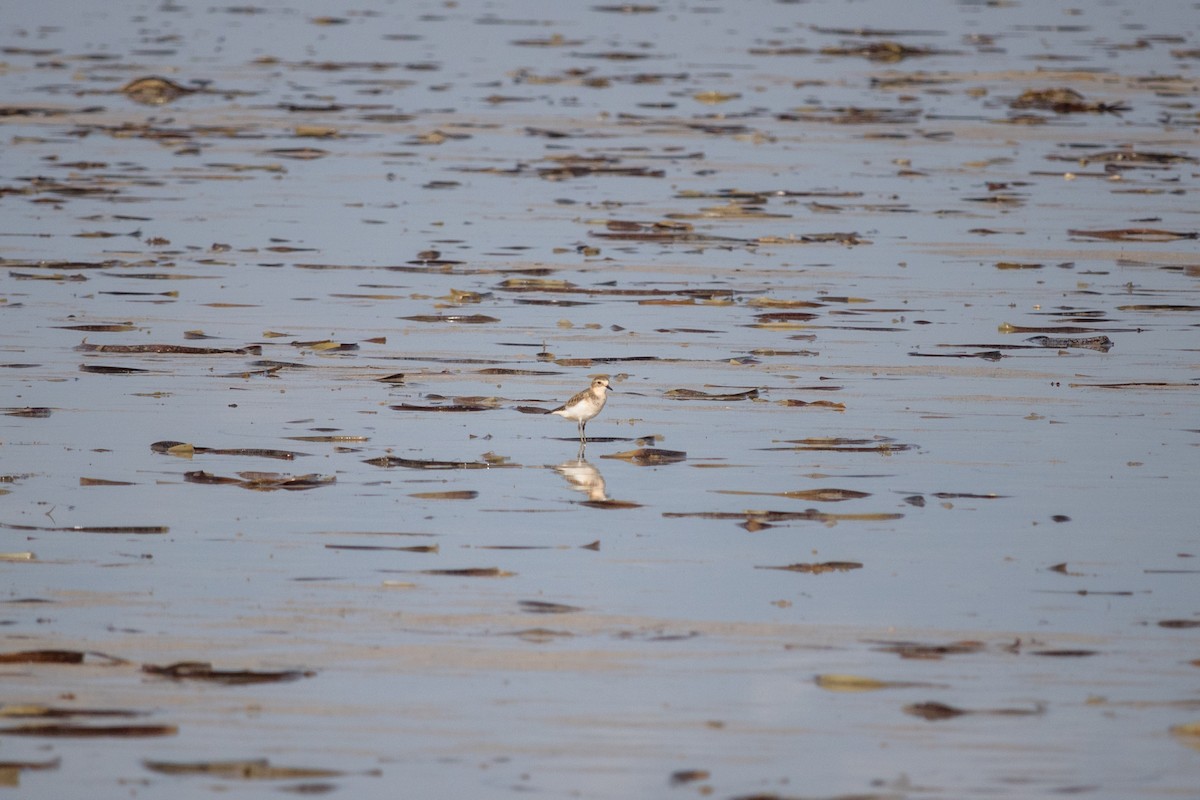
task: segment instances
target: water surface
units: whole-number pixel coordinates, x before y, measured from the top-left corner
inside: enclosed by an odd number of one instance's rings
[[[650,797],[1186,796],[1196,784],[1196,510],[1198,288],[1195,9],[1182,4],[936,3],[830,2],[566,7],[556,3],[199,6],[126,2],[81,10],[51,2],[12,9],[3,39],[2,347],[4,620],[3,775],[26,796],[277,794]],[[543,415],[597,375],[610,374],[615,391],[580,453],[571,423]],[[183,662],[291,679],[242,685],[145,672]],[[80,664],[28,662],[48,649],[88,653]],[[682,452],[668,463],[629,460],[644,448]]]

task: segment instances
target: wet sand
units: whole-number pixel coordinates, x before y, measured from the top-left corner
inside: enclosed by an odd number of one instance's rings
[[[649,797],[1185,797],[1200,780],[1196,503],[1199,294],[1196,27],[1184,7],[861,2],[561,7],[550,3],[388,5],[378,9],[113,3],[82,11],[51,2],[16,10],[2,37],[0,288],[0,567],[8,587],[1,616],[0,781],[22,797],[263,795]],[[574,423],[546,414],[602,373],[615,389],[580,451]]]

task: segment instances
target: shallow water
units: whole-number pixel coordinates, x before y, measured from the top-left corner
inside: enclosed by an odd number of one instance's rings
[[[277,794],[632,797],[1189,796],[1198,782],[1197,609],[1196,471],[1200,254],[1196,247],[1196,36],[1185,4],[938,3],[836,2],[564,7],[556,3],[390,4],[374,9],[113,3],[83,11],[50,1],[6,13],[0,244],[1,405],[0,566],[7,582],[2,652],[86,651],[82,664],[3,662],[0,774],[25,796]],[[542,415],[603,372],[615,388],[581,455],[572,423]],[[228,671],[297,671],[286,681],[245,685],[156,676],[141,668],[195,661]],[[120,90],[142,76],[164,76],[185,92],[156,104]],[[220,354],[86,350],[93,345],[220,348]],[[645,447],[686,453],[673,463],[640,464],[618,456]],[[1023,92],[1061,88],[1067,105],[1020,103]],[[292,489],[246,472],[317,477]],[[218,766],[265,758],[275,770]],[[677,399],[680,388],[726,399]]]

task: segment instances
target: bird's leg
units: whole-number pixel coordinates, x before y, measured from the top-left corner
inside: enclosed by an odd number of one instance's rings
[[[579,423],[579,431],[580,441],[584,443],[586,442],[585,431],[586,421],[580,420]]]

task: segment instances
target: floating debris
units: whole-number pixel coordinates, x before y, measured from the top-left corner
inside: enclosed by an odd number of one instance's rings
[[[318,340],[316,341],[292,341],[291,346],[320,353],[353,352],[359,350],[359,345],[351,342],[337,342],[330,340]]]
[[[412,321],[427,323],[485,324],[498,323],[500,319],[486,315],[480,314],[473,314],[471,315],[418,315],[403,317],[401,319]]]
[[[226,670],[214,669],[211,663],[186,661],[161,666],[149,664],[142,665],[141,669],[144,673],[173,680],[195,680],[230,685],[242,685],[287,682],[315,676],[316,672],[301,670],[266,671],[240,670]]]
[[[1130,381],[1128,382],[1104,383],[1088,383],[1072,382],[1067,385],[1071,388],[1132,389],[1167,389],[1200,388],[1200,382],[1187,383],[1183,382],[1153,381]]]
[[[53,409],[45,407],[22,407],[18,408],[8,408],[0,410],[0,412],[7,416],[30,418],[49,418],[53,412]]]
[[[518,602],[521,610],[528,613],[549,614],[558,614],[579,612],[585,610],[579,607],[563,604],[544,601],[528,600],[523,600]]]
[[[153,452],[189,458],[195,455],[215,455],[257,457],[285,460],[293,460],[298,457],[303,457],[310,454],[299,452],[273,449],[253,448],[216,448],[199,446],[183,442],[165,440],[152,443],[150,447]]]
[[[931,687],[928,683],[904,681],[887,681],[856,675],[831,673],[833,674],[819,674],[814,677],[814,682],[818,687],[828,691],[841,692],[853,692],[876,691],[884,689],[911,688],[920,688]]]
[[[1079,348],[1096,350],[1102,352],[1106,352],[1114,346],[1113,340],[1106,336],[1078,337],[1051,337],[1043,335],[1028,338],[1024,340],[1039,347],[1059,349]]]
[[[580,504],[591,508],[615,510],[630,509],[643,507],[641,504],[632,501],[613,499],[615,498],[604,498],[600,499],[591,499],[579,502]]]
[[[1085,166],[1091,163],[1132,164],[1170,165],[1177,164],[1194,164],[1200,162],[1200,159],[1181,153],[1171,153],[1140,151],[1131,149],[1109,150],[1079,156],[1058,154],[1046,157],[1055,160],[1077,161]]]
[[[438,545],[394,546],[372,545],[326,544],[325,549],[356,551],[388,551],[422,553],[438,553],[440,549]]]
[[[239,472],[237,478],[216,475],[203,471],[189,471],[184,474],[184,480],[190,483],[215,485],[230,484],[253,490],[262,491],[287,490],[291,491],[312,489],[333,485],[336,481],[336,476],[323,476],[312,474],[295,476],[277,473],[251,471]]]
[[[31,724],[13,727],[0,728],[0,735],[54,738],[138,738],[172,736],[178,734],[178,727],[173,725],[94,725],[45,723],[47,724]]]
[[[412,469],[435,470],[460,469],[483,469],[513,467],[517,467],[521,465],[508,463],[494,463],[490,461],[452,461],[421,459],[411,459],[395,456],[385,456],[364,460],[364,462],[373,466],[388,467],[404,467]]]
[[[473,490],[450,490],[446,491],[438,491],[410,493],[408,496],[419,499],[444,500],[469,500],[477,498],[479,493]]]
[[[602,458],[625,460],[637,465],[658,465],[676,463],[686,460],[687,456],[686,452],[654,448],[641,448],[612,454],[603,455]]]
[[[1116,310],[1123,311],[1156,312],[1184,312],[1189,313],[1200,312],[1200,306],[1196,305],[1182,304],[1131,304],[1118,306]]]
[[[212,348],[167,344],[147,344],[131,345],[109,344],[92,344],[85,341],[74,349],[84,352],[105,353],[140,354],[204,355],[260,355],[262,351],[261,346],[254,345],[243,348]]]
[[[125,323],[100,323],[60,326],[53,326],[59,329],[92,332],[125,332],[137,329],[132,323],[127,322]]]
[[[1196,750],[1200,750],[1200,722],[1189,723],[1172,726],[1169,730],[1171,734],[1177,738],[1180,742]]]
[[[19,786],[21,773],[27,771],[46,771],[58,769],[61,765],[61,757],[57,757],[44,761],[22,761],[14,760],[0,761],[0,786],[7,788],[14,788]]]
[[[86,651],[51,649],[40,649],[0,653],[0,663],[15,664],[45,663],[62,664],[83,664],[89,656],[95,657],[108,664],[121,665],[130,663],[123,659],[94,651]]]
[[[916,445],[899,443],[889,437],[877,437],[870,439],[835,437],[811,437],[806,439],[792,440],[782,440],[793,446],[788,448],[767,448],[771,449],[793,449],[801,451],[846,452],[873,452],[885,455],[915,449]]]
[[[267,758],[247,760],[189,762],[174,762],[145,760],[141,763],[149,771],[166,775],[201,775],[229,780],[298,780],[337,777],[344,775],[343,771],[316,768],[272,766]]]
[[[840,125],[869,125],[914,123],[920,120],[921,110],[910,108],[892,108],[835,107],[827,109],[804,109],[779,114],[777,118],[783,121],[808,122],[823,122]]]
[[[811,509],[799,512],[766,510],[749,510],[742,512],[663,512],[662,516],[666,518],[695,518],[717,520],[740,520],[757,525],[774,522],[799,521],[812,521],[826,523],[835,523],[843,521],[889,521],[903,518],[904,514],[894,513],[883,513],[837,514]]]
[[[788,398],[777,402],[785,407],[802,407],[821,408],[841,412],[846,411],[846,406],[844,403],[826,400],[806,401]]]
[[[515,573],[502,570],[495,567],[485,567],[483,568],[432,569],[419,571],[422,574],[444,576],[471,577],[510,577],[515,575]]]
[[[669,390],[663,394],[668,398],[680,400],[736,401],[758,399],[760,390],[754,389],[733,393],[708,393],[701,391],[683,388]]]
[[[330,151],[319,148],[309,147],[294,147],[292,148],[275,148],[264,151],[263,155],[299,160],[313,160],[322,158],[330,155]]]
[[[681,786],[698,781],[707,780],[711,777],[711,773],[707,770],[699,769],[688,769],[684,770],[678,770],[672,773],[669,779],[670,786]]]
[[[1037,716],[1045,713],[1045,705],[1040,703],[1035,704],[1033,708],[999,709],[975,709],[969,710],[934,701],[905,705],[902,709],[904,713],[919,717],[929,721],[937,721],[949,719],[969,714],[978,715],[1005,716]]]
[[[11,269],[9,272],[10,277],[16,280],[36,280],[56,282],[85,282],[89,279],[81,274],[69,275],[62,273],[39,274],[19,272]]]
[[[939,358],[978,358],[990,361],[998,361],[1008,356],[997,350],[989,350],[971,353],[934,353],[910,352],[907,354],[912,357]]]
[[[953,51],[943,51],[926,47],[905,45],[897,41],[886,41],[870,42],[845,46],[830,46],[822,47],[819,52],[823,55],[864,57],[874,61],[886,63],[897,63],[908,58],[941,55],[957,54]]]
[[[79,482],[79,486],[131,486],[136,484],[129,481],[125,481],[104,479],[84,477],[80,477]]]
[[[122,375],[147,374],[153,371],[147,369],[104,365],[96,365],[80,364],[79,370],[86,373],[110,375]]]
[[[1056,334],[1062,336],[1074,334],[1094,333],[1103,329],[1091,327],[1071,326],[1046,327],[1030,326],[1020,326],[1005,322],[998,326],[998,332],[1007,334],[1016,333],[1039,333]]]
[[[854,490],[835,488],[817,488],[819,489],[798,490],[779,492],[767,492],[724,490],[713,490],[721,494],[782,497],[807,501],[826,502],[837,502],[870,497],[871,493]]]
[[[147,105],[161,105],[197,91],[179,84],[168,79],[156,76],[149,76],[134,79],[122,86],[119,92],[135,102]]]
[[[1200,238],[1200,232],[1194,231],[1174,231],[1151,228],[1125,228],[1123,229],[1112,229],[1092,230],[1074,229],[1068,230],[1068,235],[1081,238],[1114,241],[1147,242],[1165,242],[1183,240],[1192,240]]]
[[[756,569],[778,570],[816,574],[821,574],[827,572],[845,572],[863,568],[863,564],[859,562],[845,561],[832,561],[819,563],[798,563],[782,566],[755,566]]]
[[[423,405],[402,403],[388,406],[391,410],[402,411],[433,412],[474,412],[495,410],[496,405],[477,403],[473,404],[461,403],[455,403],[443,405]]]
[[[1129,106],[1119,103],[1088,102],[1081,93],[1069,88],[1061,87],[1048,89],[1031,89],[1024,92],[1009,104],[1013,109],[1032,109],[1052,111],[1059,114],[1080,113],[1116,113],[1129,110]]]
[[[0,527],[16,530],[92,533],[109,534],[131,534],[135,535],[164,534],[169,532],[169,526],[75,526],[49,527],[0,522]]]
[[[881,642],[878,651],[899,654],[902,658],[930,660],[939,660],[948,655],[970,654],[982,652],[987,648],[984,642],[972,640],[966,640],[942,644],[934,644],[914,642]]]

